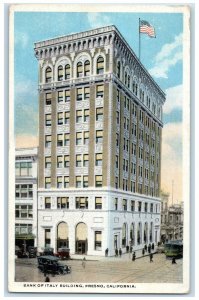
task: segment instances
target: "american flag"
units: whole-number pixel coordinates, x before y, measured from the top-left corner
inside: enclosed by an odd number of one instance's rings
[[[155,29],[154,28],[149,22],[142,20],[140,20],[140,33],[144,33],[149,35],[148,36],[156,38],[154,37],[156,37],[155,33]]]

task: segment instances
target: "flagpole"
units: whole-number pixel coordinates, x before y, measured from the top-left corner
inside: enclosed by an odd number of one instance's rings
[[[141,45],[140,40],[140,17],[139,19],[139,61],[140,59],[140,49],[141,51],[140,47],[140,43]]]

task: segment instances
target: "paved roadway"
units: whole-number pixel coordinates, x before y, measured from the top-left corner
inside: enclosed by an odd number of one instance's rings
[[[72,267],[72,271],[71,274],[50,276],[50,282],[93,282],[98,283],[102,282],[115,283],[121,282],[122,283],[182,283],[182,265],[183,261],[182,259],[176,260],[177,264],[172,264],[170,260],[166,259],[164,254],[154,254],[153,260],[150,264],[149,256],[142,257],[132,261],[129,254],[125,254],[121,257],[106,257],[89,260],[88,256],[85,267],[82,266],[82,261],[76,257],[72,260],[62,262]],[[43,282],[45,278],[43,274],[37,268],[37,259],[16,259],[16,275],[15,280],[18,282]]]

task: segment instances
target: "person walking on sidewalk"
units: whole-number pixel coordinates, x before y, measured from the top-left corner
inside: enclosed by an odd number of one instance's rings
[[[135,251],[132,256],[132,261],[135,261],[136,257]]]
[[[118,254],[118,249],[116,247],[115,251],[115,255],[117,258]]]
[[[153,254],[151,252],[149,256],[150,258],[150,263],[153,262]]]
[[[108,254],[108,247],[105,251],[105,255],[107,258]]]
[[[82,260],[82,267],[85,268],[86,264],[86,260],[85,256]]]
[[[119,255],[121,258],[122,254],[122,251],[120,247],[119,251]]]

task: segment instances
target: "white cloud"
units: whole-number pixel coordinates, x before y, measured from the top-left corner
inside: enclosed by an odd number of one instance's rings
[[[176,65],[178,62],[182,60],[182,33],[175,37],[174,42],[163,45],[163,46],[160,51],[156,56],[154,62],[154,67],[149,70],[149,73],[153,76],[157,78],[168,78],[168,72],[171,67]]]
[[[20,44],[22,48],[26,48],[26,45],[27,47],[29,41],[29,37],[28,37],[27,33],[17,31],[16,33],[15,31],[15,35],[14,38],[15,44]]]
[[[36,96],[37,94],[37,85],[32,81],[28,79],[22,78],[21,78],[17,80],[15,86],[15,94],[16,98],[19,97],[23,96],[30,95],[30,90],[31,92],[31,96]]]
[[[89,25],[93,28],[105,26],[110,24],[111,22],[110,23],[110,18],[107,16],[103,14],[103,16],[101,13],[93,12],[94,13],[89,13],[87,14]]]
[[[182,109],[183,97],[183,86],[181,85],[177,85],[179,86],[176,86],[169,88],[165,91],[166,95],[166,101],[163,107],[163,111],[165,114],[169,114],[170,113],[175,109]]]
[[[174,202],[182,200],[182,175],[183,177],[182,170],[182,123],[180,122],[178,123],[170,123],[165,125],[163,129],[162,140],[162,157],[161,180],[161,186],[163,190],[170,193],[170,198],[171,200],[172,188],[172,181],[174,181],[174,185],[173,198]]]

